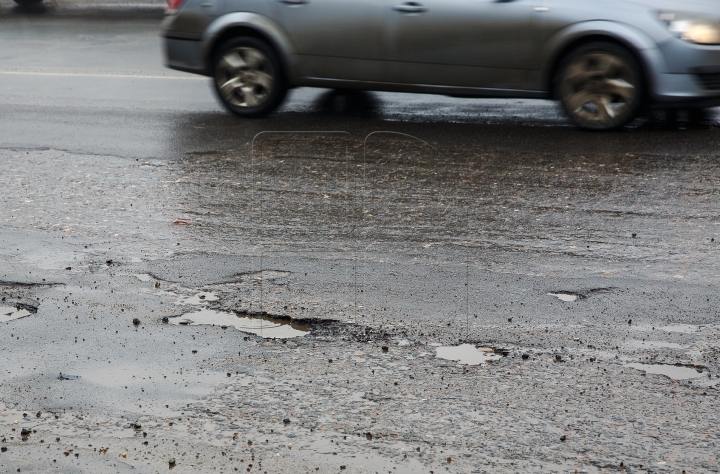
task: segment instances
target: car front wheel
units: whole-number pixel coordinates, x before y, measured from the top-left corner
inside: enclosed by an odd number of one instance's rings
[[[277,108],[283,100],[287,91],[287,87],[280,63],[272,47],[262,40],[250,37],[242,37],[229,40],[219,47],[214,60],[214,88],[220,100],[227,109],[239,116],[249,118],[258,117],[268,114]]]
[[[560,101],[565,112],[572,122],[582,128],[596,130],[609,130],[624,126],[636,117],[641,107],[645,93],[642,72],[638,63],[631,53],[621,46],[610,43],[589,43],[572,51],[562,61],[555,79],[556,94]]]

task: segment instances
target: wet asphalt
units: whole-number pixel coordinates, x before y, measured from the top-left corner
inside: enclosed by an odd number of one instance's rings
[[[0,455],[3,472],[293,472],[718,472],[719,239],[720,113],[713,109],[700,118],[655,111],[620,132],[587,134],[568,125],[554,103],[528,100],[472,100],[404,94],[293,90],[283,108],[268,118],[244,122],[220,110],[207,79],[163,69],[157,15],[146,10],[49,10],[29,14],[0,5],[0,310]],[[490,362],[475,366],[435,357],[437,347],[471,344],[493,352]],[[238,314],[249,327],[178,324],[198,313],[224,321]],[[270,338],[277,325],[310,331],[289,339]]]

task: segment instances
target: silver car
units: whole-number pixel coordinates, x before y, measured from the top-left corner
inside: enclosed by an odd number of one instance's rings
[[[216,93],[228,110],[242,117],[259,117],[279,107],[290,87],[304,86],[426,93],[479,98],[530,98],[559,100],[570,121],[583,128],[601,130],[622,127],[648,107],[698,109],[720,105],[720,0],[232,0],[169,0],[168,14],[162,26],[168,67],[212,77]]]

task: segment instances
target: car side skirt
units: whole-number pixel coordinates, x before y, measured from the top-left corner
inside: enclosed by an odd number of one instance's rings
[[[545,91],[480,88],[475,88],[418,84],[340,80],[336,79],[312,77],[300,78],[296,86],[302,86],[341,89],[351,89],[396,92],[440,94],[449,96],[475,98],[520,98],[549,99],[550,95]]]

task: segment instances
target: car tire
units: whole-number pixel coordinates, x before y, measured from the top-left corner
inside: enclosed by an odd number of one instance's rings
[[[40,5],[44,1],[42,0],[14,0],[14,1],[18,6],[23,7],[31,7]]]
[[[627,49],[613,43],[593,42],[578,47],[565,56],[561,62],[554,79],[555,95],[570,120],[578,127],[591,130],[610,130],[619,128],[627,124],[637,116],[644,102],[645,94],[645,86],[642,70],[637,60]]]
[[[228,40],[219,47],[214,57],[213,66],[213,84],[217,96],[227,110],[243,118],[254,118],[269,114],[281,104],[287,92],[287,84],[280,61],[273,48],[267,42],[251,37],[239,37]]]

